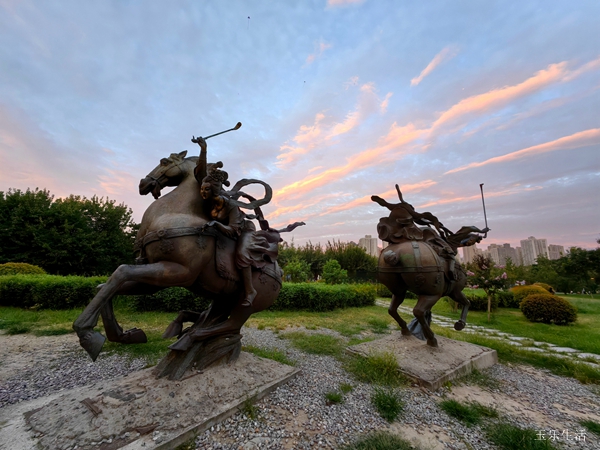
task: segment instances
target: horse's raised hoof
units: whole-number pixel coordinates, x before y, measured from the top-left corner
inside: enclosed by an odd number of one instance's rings
[[[101,350],[106,339],[103,335],[98,332],[94,331],[90,331],[80,336],[80,344],[87,352],[94,363],[101,351]]]
[[[186,351],[192,346],[193,342],[194,341],[190,338],[189,333],[186,333],[174,343],[169,346],[168,348],[172,350],[179,351]]]
[[[180,336],[182,332],[183,328],[183,324],[180,322],[176,321],[172,321],[169,325],[165,331],[162,336],[163,339],[168,339],[176,336]]]
[[[454,324],[454,329],[458,331],[462,330],[464,329],[466,324],[464,321],[460,320]]]
[[[119,342],[123,344],[130,344],[147,343],[147,337],[144,331],[140,329],[136,328],[131,329],[126,331],[119,337]]]
[[[437,348],[438,347],[438,343],[436,338],[434,337],[430,339],[427,339],[427,345],[432,347]]]

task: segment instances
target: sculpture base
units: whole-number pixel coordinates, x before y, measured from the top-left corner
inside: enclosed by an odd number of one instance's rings
[[[346,348],[349,353],[364,356],[381,353],[392,353],[396,358],[401,372],[410,378],[416,380],[420,385],[432,390],[436,390],[448,381],[469,374],[475,369],[483,369],[492,366],[498,362],[497,351],[465,342],[450,339],[436,335],[439,347],[433,348],[413,336],[404,336],[399,332],[393,332],[390,336]]]
[[[146,369],[122,378],[98,383],[29,402],[20,403],[0,410],[0,442],[14,450],[37,448],[54,450],[67,448],[112,450],[121,448],[129,450],[146,448],[161,449],[172,449],[235,413],[248,400],[258,400],[297,374],[299,369],[243,352],[234,364],[212,367],[203,371],[188,372],[184,378],[178,381],[171,381],[164,378],[158,379],[152,374],[152,369]]]

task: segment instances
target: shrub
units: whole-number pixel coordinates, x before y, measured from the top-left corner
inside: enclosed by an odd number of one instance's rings
[[[566,300],[560,297],[547,293],[545,294],[532,294],[525,298],[521,303],[520,308],[527,319],[533,322],[537,322],[561,324],[567,324],[575,321],[577,315],[575,307]]]
[[[465,295],[469,301],[470,305],[469,310],[474,311],[487,311],[487,306],[488,302],[486,294],[465,293]],[[443,297],[442,299],[449,304],[453,311],[455,311],[463,307],[449,297]],[[498,308],[498,299],[495,294],[492,297],[491,308],[492,312]]]
[[[328,284],[341,284],[347,282],[348,278],[347,270],[342,269],[338,261],[334,259],[330,259],[324,264],[322,274],[323,280]]]
[[[106,281],[106,277],[88,277],[70,276],[66,277],[50,275],[14,275],[0,277],[0,306],[10,306],[30,308],[35,307],[41,309],[68,309],[87,305],[94,296],[96,292],[97,285]]]
[[[548,291],[539,286],[533,285],[528,285],[524,286],[516,286],[510,289],[513,294],[516,302],[521,303],[521,301],[525,299],[528,295],[533,294],[548,294]]]
[[[498,306],[506,308],[519,308],[520,301],[516,300],[514,293],[511,291],[498,291],[495,295],[498,301]]]
[[[0,276],[7,275],[18,275],[22,274],[33,275],[42,275],[46,274],[45,270],[38,266],[26,263],[20,263],[10,262],[8,263],[0,264]]]
[[[171,287],[162,290],[151,295],[142,295],[132,296],[131,303],[134,309],[138,311],[153,311],[176,312],[183,310],[202,311],[210,305],[210,300],[196,295],[185,288],[181,287]]]
[[[553,287],[548,284],[540,282],[537,282],[532,285],[537,286],[539,286],[546,290],[547,291],[552,294],[555,294]]]
[[[272,310],[294,310],[327,311],[339,308],[369,306],[374,305],[376,294],[376,289],[374,285],[368,284],[340,285],[330,285],[318,283],[284,283],[278,297],[275,302],[270,308]]]
[[[284,275],[284,279],[290,282],[299,283],[305,282],[309,280],[312,275],[311,271],[311,267],[305,260],[294,259],[289,262],[283,267]]]

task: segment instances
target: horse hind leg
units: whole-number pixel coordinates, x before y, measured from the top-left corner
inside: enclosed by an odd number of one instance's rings
[[[438,347],[438,342],[426,319],[426,313],[431,310],[440,298],[440,295],[419,295],[417,303],[413,310],[413,314],[421,326],[424,335],[429,346],[434,347]]]
[[[408,327],[406,322],[400,316],[397,311],[399,307],[403,302],[405,298],[406,293],[406,289],[398,289],[393,292],[391,301],[388,309],[388,313],[398,324],[400,326],[402,335],[406,336],[410,336],[412,334]]]
[[[462,292],[458,291],[459,292],[453,292],[449,295],[453,300],[462,305],[461,316],[459,320],[454,324],[454,329],[459,331],[465,328],[466,324],[466,320],[468,312],[470,306],[470,302]]]

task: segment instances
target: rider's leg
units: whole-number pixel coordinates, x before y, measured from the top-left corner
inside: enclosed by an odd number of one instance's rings
[[[245,297],[242,302],[242,306],[251,306],[253,301],[257,294],[257,291],[253,288],[252,274],[252,270],[250,266],[242,268],[242,272],[245,292]]]

